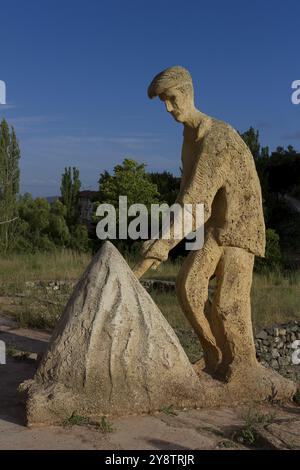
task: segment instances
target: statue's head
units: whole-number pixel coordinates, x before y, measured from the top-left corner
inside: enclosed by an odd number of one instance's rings
[[[175,66],[166,69],[154,77],[148,89],[148,97],[151,99],[157,96],[165,103],[167,111],[170,112],[176,121],[184,123],[195,108],[194,101],[194,92],[192,80],[190,73],[184,68],[180,66]]]

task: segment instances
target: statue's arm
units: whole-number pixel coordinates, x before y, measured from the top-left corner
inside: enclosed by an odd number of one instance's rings
[[[178,196],[175,202],[183,206],[186,204],[191,204],[195,207],[196,204],[204,204],[204,223],[210,218],[212,205],[215,196],[218,191],[225,183],[230,167],[229,158],[226,153],[222,154],[204,146],[201,152],[196,159],[193,171],[191,176],[184,186],[182,185]],[[169,251],[173,248],[184,238],[182,232],[182,239],[173,238],[175,221],[171,222],[170,233],[171,235],[169,239],[162,239],[150,240],[144,243],[142,254],[146,261],[152,258],[154,266],[167,259]],[[193,232],[198,228],[194,210],[192,215],[193,221]],[[146,271],[146,264],[149,265],[149,261],[143,265]],[[143,266],[140,271],[143,271]]]

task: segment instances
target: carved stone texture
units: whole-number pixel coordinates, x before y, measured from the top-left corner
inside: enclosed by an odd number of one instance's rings
[[[86,416],[121,415],[150,412],[172,404],[177,407],[190,406],[194,404],[199,396],[200,388],[197,376],[174,332],[146,291],[142,286],[116,248],[109,242],[105,242],[95,256],[77,285],[71,297],[33,380],[25,382],[20,389],[28,392],[27,411],[28,423],[48,423],[60,422],[74,413]]]

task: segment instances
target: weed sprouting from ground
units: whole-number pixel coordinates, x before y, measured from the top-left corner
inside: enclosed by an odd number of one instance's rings
[[[233,441],[229,439],[224,439],[217,444],[217,448],[219,449],[238,448],[238,445]]]
[[[257,410],[253,409],[249,409],[246,415],[243,416],[245,423],[244,427],[234,432],[232,438],[233,440],[248,446],[253,447],[258,446],[259,436],[257,430],[257,426],[265,426],[272,423],[275,417],[275,413],[262,413]]]
[[[103,433],[112,433],[114,430],[112,423],[106,418],[108,417],[103,416],[100,421],[101,422],[97,424],[97,427],[99,427]]]
[[[100,421],[93,420],[90,418],[79,415],[75,413],[73,413],[70,417],[63,421],[62,425],[65,427],[72,426],[92,426],[98,429],[103,433],[110,433],[114,431],[112,424],[108,419],[106,416],[102,416],[100,420]]]
[[[168,405],[170,406],[166,406],[162,407],[160,411],[167,415],[172,416],[177,416],[177,413],[174,411],[173,406],[174,405]]]
[[[87,418],[73,413],[70,417],[66,419],[63,423],[64,426],[85,426],[90,424],[90,420]]]

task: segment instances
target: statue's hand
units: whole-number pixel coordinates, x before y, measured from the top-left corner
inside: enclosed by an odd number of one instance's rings
[[[136,277],[139,279],[143,276],[144,273],[150,269],[157,269],[157,268],[161,262],[159,260],[150,258],[145,258],[147,259],[144,259],[134,267],[133,271]]]
[[[134,268],[134,273],[138,278],[142,277],[144,273],[150,269],[157,269],[161,262],[167,260],[168,256],[169,248],[167,243],[160,239],[153,240],[149,240],[143,243],[141,254],[143,258],[142,261],[137,264]]]

